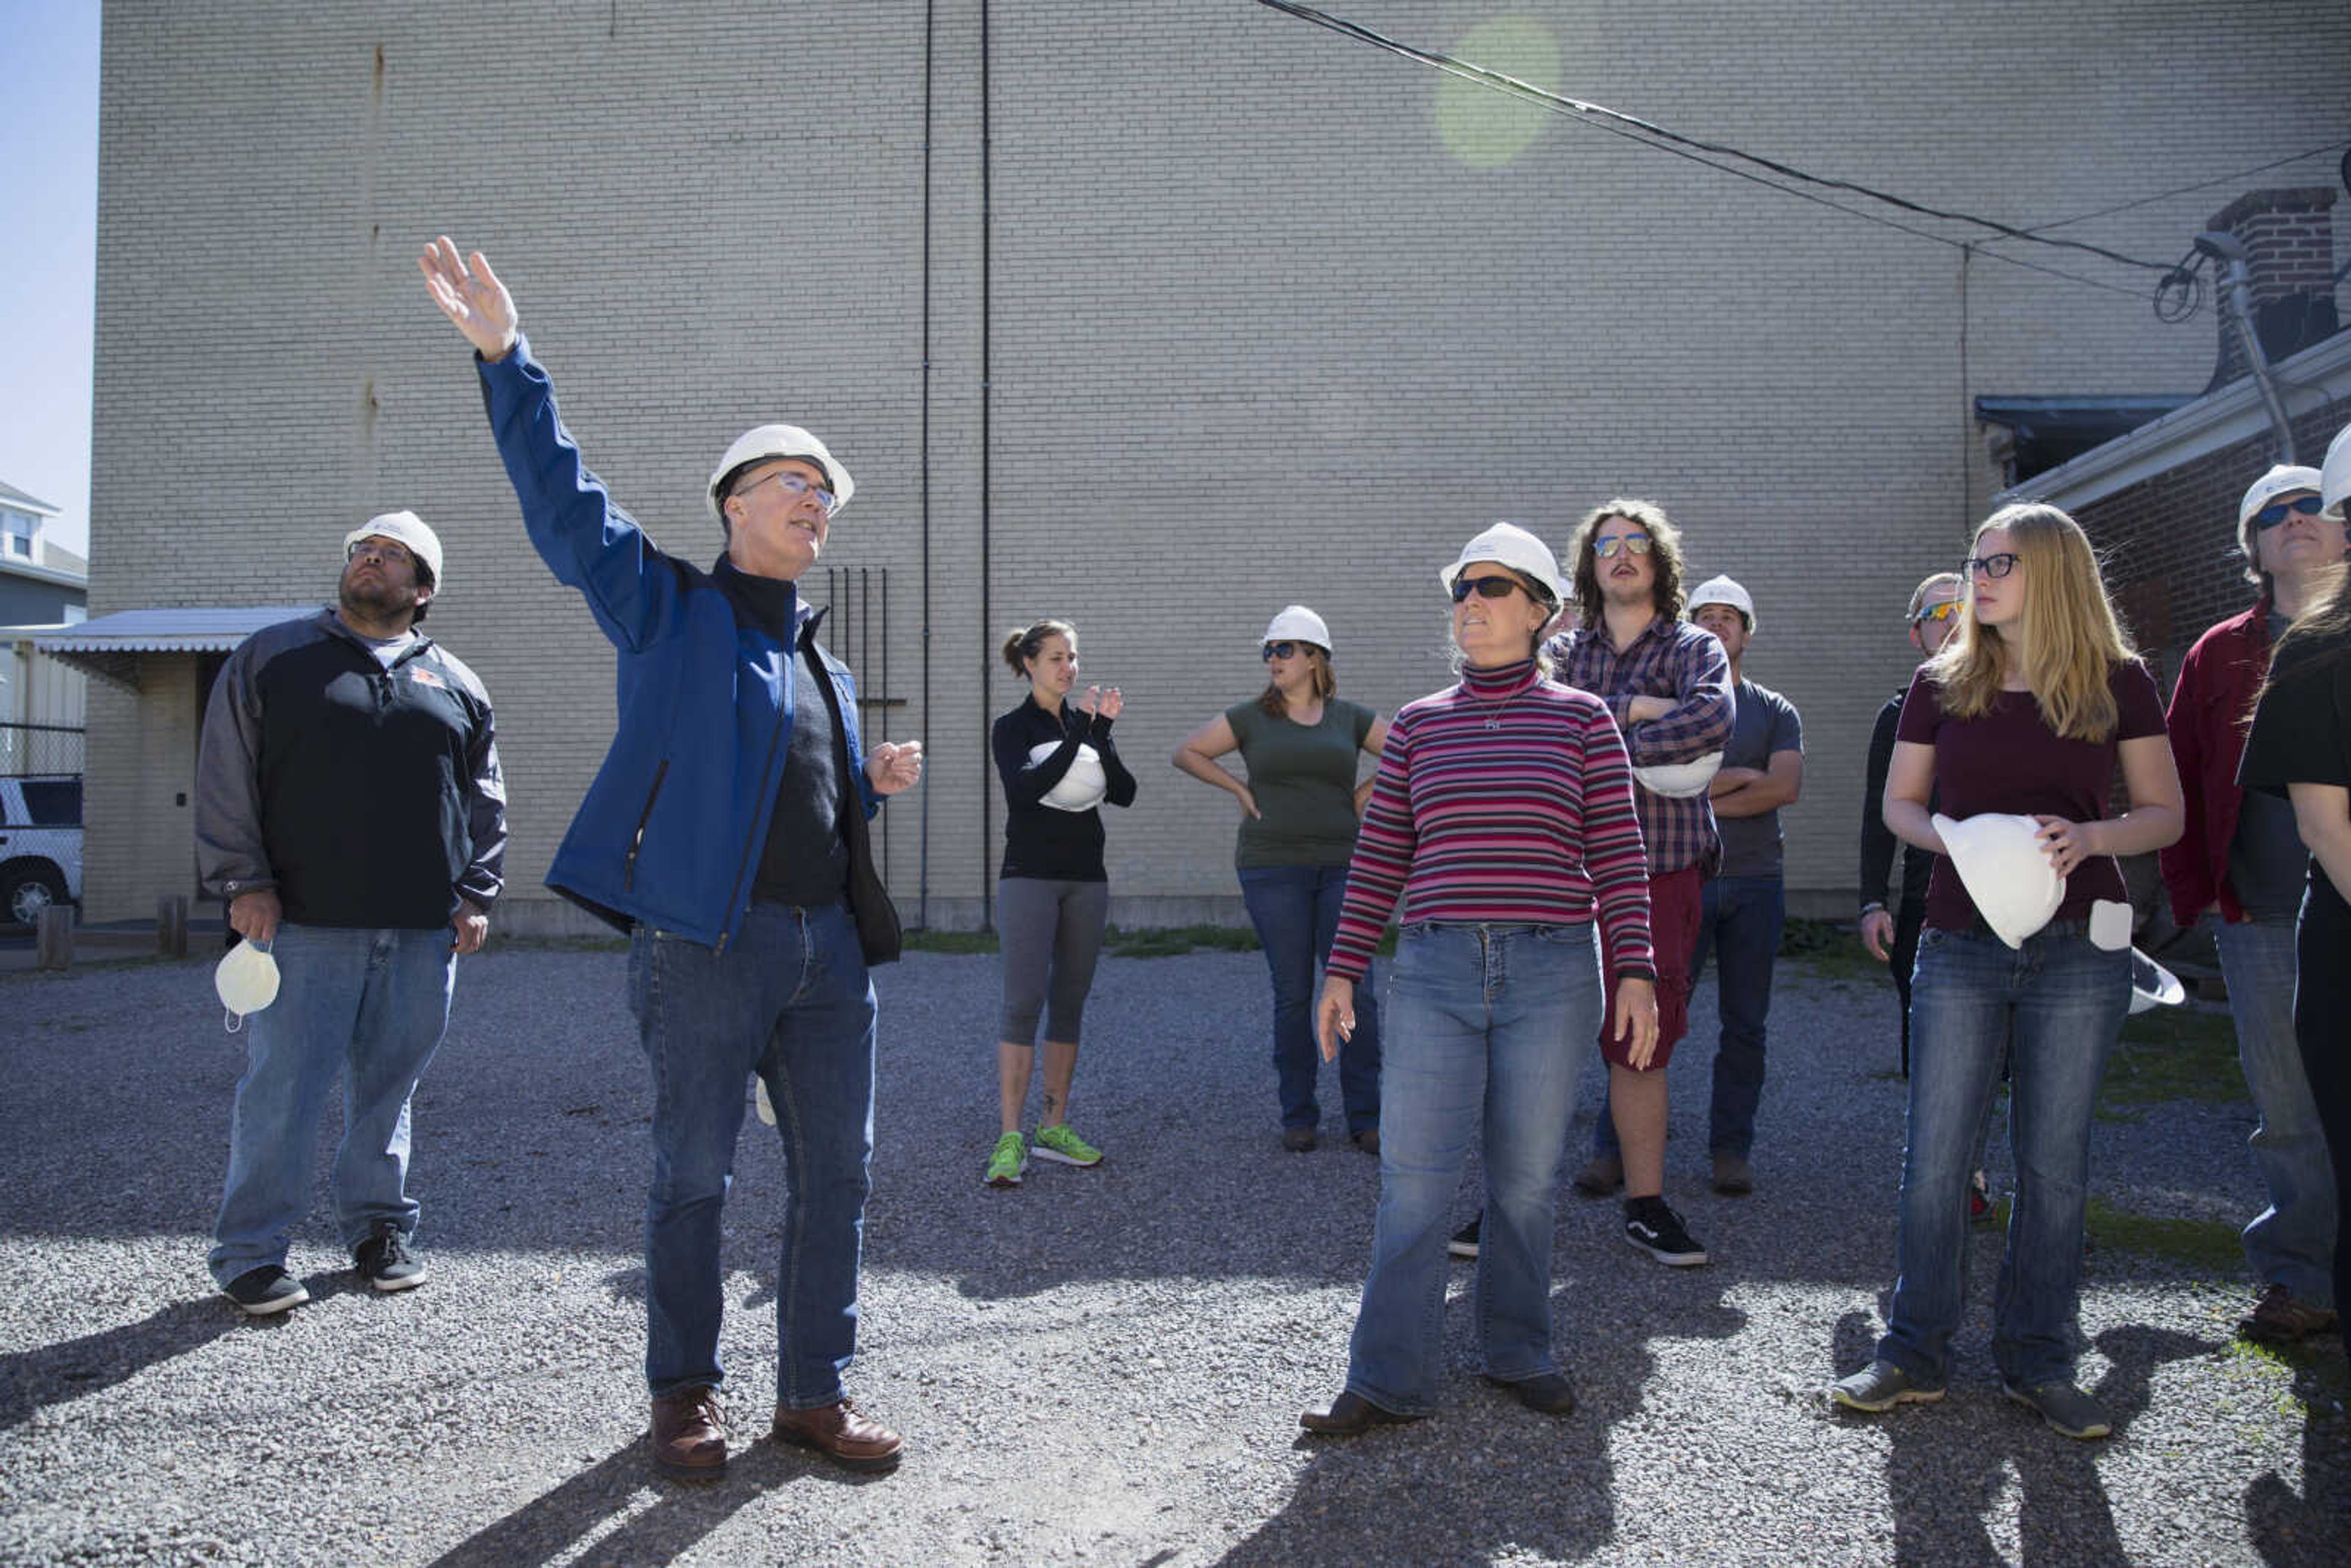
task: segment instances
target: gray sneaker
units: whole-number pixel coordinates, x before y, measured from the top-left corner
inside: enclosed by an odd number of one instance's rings
[[[277,1264],[265,1264],[242,1273],[221,1290],[242,1312],[253,1316],[266,1316],[282,1312],[310,1300],[306,1288]]]
[[[2094,1439],[2107,1437],[2112,1431],[2111,1418],[2095,1398],[2069,1382],[2055,1382],[2027,1387],[2002,1379],[2002,1392],[2010,1398],[2038,1412],[2052,1429],[2072,1439]]]
[[[1918,1385],[1906,1369],[1889,1360],[1875,1359],[1865,1368],[1834,1383],[1829,1391],[1834,1401],[1844,1407],[1865,1413],[1881,1413],[1901,1403],[1938,1401],[1944,1397],[1944,1388]]]

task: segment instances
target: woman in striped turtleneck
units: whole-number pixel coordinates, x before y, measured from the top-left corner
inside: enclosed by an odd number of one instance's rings
[[[1593,936],[1595,915],[1619,980],[1614,1019],[1641,1061],[1656,1051],[1656,1018],[1644,852],[1626,750],[1613,717],[1595,697],[1550,681],[1536,651],[1564,595],[1553,553],[1531,533],[1504,522],[1475,538],[1439,578],[1450,595],[1459,684],[1405,706],[1395,717],[1362,823],[1316,1022],[1326,1060],[1353,1024],[1354,984],[1400,901],[1402,931],[1386,999],[1382,1095],[1382,1182],[1372,1263],[1353,1338],[1346,1386],[1330,1407],[1301,1417],[1308,1430],[1343,1437],[1430,1412],[1440,1375],[1447,1207],[1481,1117],[1486,1217],[1478,1267],[1479,1331],[1486,1376],[1539,1412],[1566,1415],[1573,1396],[1551,1352],[1549,1287],[1553,1192],[1583,1055],[1598,1033],[1603,993]]]

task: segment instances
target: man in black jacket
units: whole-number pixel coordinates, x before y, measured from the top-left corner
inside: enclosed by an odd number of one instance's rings
[[[203,732],[195,811],[199,866],[205,890],[229,901],[228,922],[244,939],[269,951],[282,978],[276,1002],[250,1016],[247,1070],[236,1091],[229,1166],[209,1267],[225,1295],[255,1316],[283,1312],[309,1299],[285,1266],[291,1231],[308,1210],[311,1152],[326,1096],[344,1071],[346,1125],[331,1183],[338,1228],[360,1275],[381,1291],[402,1291],[424,1281],[425,1267],[408,1249],[420,1206],[406,1194],[411,1097],[445,1029],[456,956],[479,949],[502,882],[506,804],[489,699],[473,672],[417,630],[443,575],[440,541],[413,512],[380,515],[349,533],[337,606],[255,632],[229,658],[213,689]]]

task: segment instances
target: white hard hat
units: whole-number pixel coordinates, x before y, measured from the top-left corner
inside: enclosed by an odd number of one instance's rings
[[[2346,516],[2346,497],[2351,497],[2351,425],[2346,425],[2331,442],[2325,455],[2318,487],[2323,506],[2323,516],[2342,521]]]
[[[1090,746],[1081,744],[1061,779],[1042,798],[1042,804],[1065,811],[1081,812],[1096,808],[1106,795],[1107,779],[1099,753]],[[1061,743],[1048,741],[1032,747],[1028,758],[1032,767],[1058,750]]]
[[[797,459],[816,465],[826,476],[827,486],[835,497],[834,511],[850,501],[854,486],[850,475],[814,434],[800,427],[781,423],[758,426],[743,434],[728,447],[709,478],[706,499],[714,518],[725,523],[720,488],[725,480],[745,464],[766,459]]]
[[[2241,503],[2239,522],[2241,532],[2258,512],[2282,495],[2306,491],[2316,492],[2321,490],[2322,475],[2319,469],[2304,465],[2278,465],[2266,471],[2247,491]]]
[[[1480,560],[1498,563],[1538,582],[1547,591],[1555,605],[1568,598],[1553,552],[1535,535],[1513,523],[1497,522],[1466,544],[1455,562],[1439,571],[1440,581],[1449,594],[1463,568]]]
[[[2183,985],[2177,977],[2143,952],[2134,947],[2131,951],[2132,990],[2129,1012],[2135,1014],[2160,1006],[2178,1006],[2184,1002],[2186,994]]]
[[[1750,630],[1756,620],[1753,601],[1744,587],[1727,575],[1719,575],[1700,584],[1687,600],[1687,610],[1693,614],[1700,607],[1709,604],[1726,604],[1740,612]]]
[[[427,570],[437,590],[443,583],[443,555],[441,544],[434,531],[413,511],[402,510],[378,515],[346,535],[343,543],[347,560],[359,542],[370,537],[381,537],[403,544]]]
[[[1983,812],[1961,821],[1936,813],[1931,820],[1944,843],[1948,858],[1982,919],[2005,944],[2015,949],[2049,922],[2064,900],[2066,884],[2038,841],[2040,824],[2030,815]]]
[[[1653,765],[1633,768],[1635,779],[1653,793],[1663,797],[1683,799],[1697,797],[1706,792],[1723,763],[1723,752],[1717,750],[1684,763]]]
[[[1287,640],[1304,641],[1321,648],[1327,656],[1334,652],[1327,625],[1321,616],[1305,605],[1294,604],[1284,607],[1269,623],[1263,640],[1267,643]]]
[[[215,967],[215,992],[233,1019],[262,1010],[273,1003],[279,991],[280,975],[270,951],[247,939],[231,949]]]

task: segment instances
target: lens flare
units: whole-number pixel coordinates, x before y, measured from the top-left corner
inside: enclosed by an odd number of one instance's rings
[[[1551,117],[1545,110],[1475,81],[1450,75],[1440,77],[1432,108],[1439,137],[1451,155],[1472,168],[1495,168],[1509,163],[1534,141]],[[1449,51],[1455,57],[1507,75],[1550,91],[1559,90],[1561,53],[1556,37],[1546,26],[1530,17],[1505,15],[1475,26]]]

